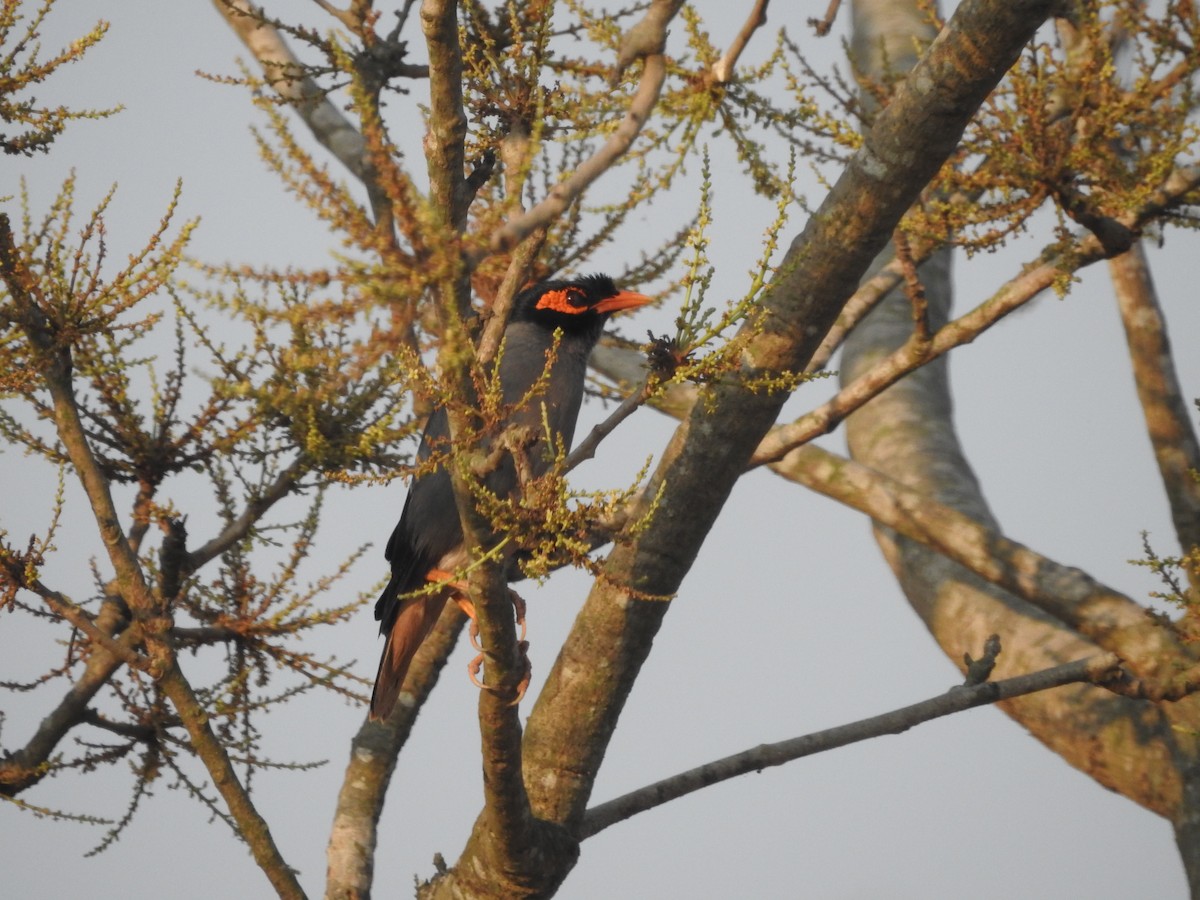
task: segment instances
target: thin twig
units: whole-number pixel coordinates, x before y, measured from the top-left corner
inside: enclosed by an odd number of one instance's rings
[[[906,294],[911,304],[914,323],[914,334],[918,340],[927,341],[930,335],[930,328],[928,314],[928,304],[924,288],[917,271],[917,265],[913,256],[908,238],[902,229],[897,228],[892,236],[895,249],[895,257],[901,266]]]
[[[958,686],[943,694],[900,709],[823,731],[772,744],[766,744],[701,766],[654,783],[589,809],[585,815],[579,834],[581,840],[591,837],[612,825],[708,786],[739,776],[879,736],[901,733],[919,724],[969,709],[1072,683],[1101,684],[1120,672],[1120,661],[1115,654],[1108,653],[1078,660],[1048,669],[995,682]]]
[[[246,536],[272,506],[291,493],[305,472],[304,464],[297,458],[287,466],[264,492],[250,500],[240,515],[226,525],[222,532],[188,555],[185,563],[181,565],[181,574],[189,574],[221,554]]]
[[[629,394],[607,418],[592,429],[584,440],[582,440],[568,456],[565,463],[565,470],[570,471],[583,462],[594,457],[595,452],[602,440],[627,418],[647,401],[653,390],[653,379],[648,375],[636,390]]]
[[[859,287],[842,308],[835,323],[828,332],[806,368],[807,372],[818,372],[824,369],[847,336],[902,280],[901,266],[898,260],[894,259]]]

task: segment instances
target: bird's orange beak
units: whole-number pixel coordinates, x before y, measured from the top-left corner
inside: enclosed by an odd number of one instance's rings
[[[651,302],[653,298],[643,294],[629,291],[620,291],[615,295],[599,302],[592,308],[595,313],[610,313],[639,307]]]

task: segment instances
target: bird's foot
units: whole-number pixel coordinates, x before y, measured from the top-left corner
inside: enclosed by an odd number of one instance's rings
[[[479,639],[480,634],[475,606],[467,595],[467,583],[456,579],[451,573],[438,569],[430,569],[427,580],[439,582],[453,589],[452,598],[471,622],[468,631],[470,643],[477,653],[468,665],[469,679],[480,689],[494,691],[499,689],[483,683],[478,677],[483,664],[485,651]],[[526,615],[527,607],[522,597],[510,589],[509,596],[514,608],[515,621],[520,628],[518,647],[519,658],[523,671],[516,688],[516,696],[510,705],[516,705],[522,700],[531,680],[532,667],[528,655],[529,643],[526,639],[527,631]]]
[[[482,655],[483,649],[479,639],[480,634],[476,611],[473,602],[460,594],[455,594],[453,598],[470,621],[468,629],[469,639],[472,647]]]
[[[516,693],[514,698],[508,705],[515,706],[521,702],[527,690],[531,680],[532,668],[528,653],[529,641],[521,640],[518,644],[519,657],[522,668],[522,675],[516,686]],[[502,688],[483,683],[478,677],[484,660],[484,653],[481,652],[468,663],[468,671],[471,682],[481,690],[498,693]]]

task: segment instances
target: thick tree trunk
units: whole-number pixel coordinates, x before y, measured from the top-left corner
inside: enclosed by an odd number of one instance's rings
[[[1094,687],[1079,686],[1028,696],[1003,704],[1004,710],[1060,756],[1101,783],[1173,821],[1195,894],[1200,895],[1195,872],[1196,742],[1192,736],[1200,719],[1200,703],[1193,697],[1168,705],[1119,697]],[[1007,677],[1098,652],[1096,645],[1060,621],[1011,594],[983,582],[929,548],[877,526],[876,537],[907,598],[948,656],[961,666],[964,652],[980,646],[989,633],[1000,634],[1004,648],[995,677]],[[995,529],[999,530],[960,446],[954,427],[947,358],[942,358],[910,375],[848,420],[848,436],[852,457]],[[860,67],[881,75],[884,59],[893,73],[912,65],[914,39],[927,42],[932,37],[916,3],[909,0],[858,0],[854,5],[854,50]],[[909,338],[914,329],[911,302],[899,290],[881,304],[847,340],[841,367],[842,380],[848,383]],[[946,320],[951,302],[950,267],[947,255],[939,254],[922,267],[921,280],[928,300],[931,330]]]

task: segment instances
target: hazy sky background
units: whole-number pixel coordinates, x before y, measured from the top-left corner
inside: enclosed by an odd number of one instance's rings
[[[562,897],[1057,898],[1183,897],[1186,889],[1169,825],[1072,769],[997,710],[986,708],[723,784],[623,823],[586,842]],[[720,756],[881,712],[943,692],[960,678],[907,605],[880,556],[863,517],[761,471],[740,483],[676,600],[625,711],[595,790],[595,802]],[[183,217],[203,217],[190,251],[202,261],[307,266],[325,262],[334,241],[259,161],[249,128],[263,123],[244,91],[198,79],[195,70],[229,74],[244,51],[209,3],[62,3],[45,32],[47,51],[64,45],[102,14],[113,26],[99,48],[36,93],[43,102],[126,109],[110,121],[74,124],[45,159],[7,158],[0,169],[0,195],[14,194],[24,175],[38,216],[72,167],[78,175],[78,222],[115,181],[119,187],[107,219],[113,260],[139,249],[162,215],[177,177],[183,179]],[[1126,362],[1120,325],[1102,267],[1064,300],[1046,297],[952,357],[960,437],[1007,534],[1140,600],[1159,586],[1125,561],[1139,555],[1143,528],[1163,555],[1177,550]],[[92,860],[81,856],[102,839],[103,829],[45,821],[0,804],[0,892],[9,897],[191,898],[271,896],[266,880],[224,825],[162,782],[118,844]],[[450,662],[400,761],[380,831],[375,897],[410,896],[413,876],[430,877],[434,852],[456,860],[481,803],[475,691],[463,673],[470,649],[462,646]],[[309,696],[274,714],[266,748],[282,761],[330,760],[316,772],[257,775],[254,791],[282,850],[313,897],[323,893],[325,843],[349,742],[365,711],[336,698]],[[335,492],[308,575],[319,578],[362,542],[376,544],[331,606],[383,577],[382,547],[401,508],[405,486]],[[741,294],[773,208],[736,177],[728,143],[715,139],[714,303]],[[1188,398],[1200,394],[1200,358],[1193,352],[1200,316],[1194,296],[1197,240],[1171,231],[1152,257]],[[565,572],[540,589],[525,584],[534,675],[527,711],[586,592],[587,580]],[[645,409],[572,477],[579,485],[617,485],[664,445],[674,423]],[[24,796],[31,803],[114,819],[124,814],[132,778],[120,765],[91,776],[61,775]],[[7,450],[1,467],[4,527],[17,539],[46,525],[54,473]],[[100,554],[87,513],[75,490],[47,581],[77,599],[89,593],[88,559]],[[57,632],[8,615],[0,620],[2,679],[28,680],[61,658]],[[777,4],[744,60],[760,60],[782,24],[822,68],[838,56],[849,18],[844,9],[835,36],[816,40],[803,20],[826,9],[821,3]],[[1013,253],[956,261],[959,311],[990,295],[1035,249],[1028,241]],[[380,646],[368,605],[351,625],[319,633],[314,650],[357,661],[360,674],[372,676]],[[646,234],[675,229],[697,204],[693,178],[664,209],[642,214],[595,265],[636,253]],[[57,681],[43,691],[2,697],[4,746],[21,745],[64,687]],[[696,3],[721,44],[734,35],[749,3]],[[413,109],[425,86],[417,82],[412,97],[392,101],[390,114],[421,138]],[[832,392],[832,381],[804,386],[788,411],[802,412]],[[667,330],[669,309],[624,323],[626,334]],[[193,543],[204,539],[205,496],[182,497],[199,511],[189,523]],[[279,15],[317,15],[312,3],[292,0],[271,5]],[[816,204],[823,192],[803,165],[804,189]],[[414,60],[425,60],[415,21],[409,27]],[[578,431],[604,414],[593,404]],[[683,49],[682,23],[667,49]],[[842,452],[837,433],[821,443]]]

